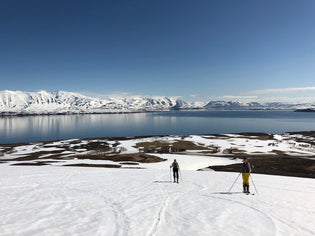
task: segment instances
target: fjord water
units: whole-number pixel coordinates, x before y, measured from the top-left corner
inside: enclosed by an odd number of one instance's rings
[[[51,140],[95,137],[122,137],[154,135],[178,135],[201,134],[235,133],[246,132],[264,132],[276,134],[295,131],[311,131],[315,130],[315,113],[284,111],[268,111],[253,110],[249,111],[178,111],[146,113],[118,114],[95,114],[73,115],[19,116],[4,116],[0,117],[0,144],[23,142],[47,141]]]

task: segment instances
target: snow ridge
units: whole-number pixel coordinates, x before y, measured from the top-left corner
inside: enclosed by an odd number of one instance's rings
[[[227,101],[211,101],[203,107],[208,110],[251,110],[255,109],[262,110],[272,109],[277,110],[275,109],[282,110],[292,110],[297,109],[314,108],[315,106],[314,104],[306,103],[298,103],[290,104],[292,103],[273,102],[267,103],[249,102]]]
[[[0,114],[57,114],[100,113],[115,113],[136,112],[157,111],[161,111],[174,109],[189,108],[189,104],[174,97],[126,97],[110,97],[103,99],[89,97],[76,93],[63,91],[49,92],[46,91],[34,92],[10,91],[6,90],[4,91],[0,91]]]
[[[188,103],[175,97],[165,97],[161,96],[149,97],[134,96],[124,97],[114,97],[96,98],[90,97],[77,93],[63,91],[49,92],[45,91],[33,92],[13,91],[5,90],[0,92],[0,115],[29,115],[68,114],[82,114],[105,113],[120,113],[139,112],[162,111],[189,109],[222,110],[256,110],[283,109],[290,110],[295,109],[312,111],[315,110],[315,104],[301,103],[292,104],[277,102],[263,104],[256,102],[218,101],[211,101],[207,103],[201,102]]]

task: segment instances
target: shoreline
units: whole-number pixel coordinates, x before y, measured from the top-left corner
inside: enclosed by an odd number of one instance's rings
[[[103,136],[97,137],[89,137],[69,138],[63,139],[41,140],[36,141],[24,142],[0,143],[0,147],[7,145],[5,146],[25,145],[35,143],[48,143],[74,139],[79,140],[94,140],[98,139],[105,140],[114,140],[112,141],[121,140],[129,140],[147,138],[156,138],[169,137],[176,136],[180,137],[195,136],[214,136],[221,137],[225,135],[233,135],[250,136],[248,137],[255,136],[268,136],[270,137],[274,135],[278,135],[291,134],[310,136],[315,138],[315,134],[315,130],[313,131],[289,131],[279,134],[275,133],[259,132],[243,132],[221,133],[223,134],[217,133],[211,133],[189,134],[180,134],[170,135],[166,134],[148,135],[123,136],[115,136],[101,137]],[[314,140],[314,146],[315,144],[315,139]]]

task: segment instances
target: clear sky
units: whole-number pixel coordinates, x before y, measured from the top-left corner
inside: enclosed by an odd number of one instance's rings
[[[88,94],[122,94],[168,96],[179,96],[188,101],[207,101],[211,99],[230,100],[315,100],[315,0],[215,0],[142,0],[114,0],[110,1],[88,0],[52,0],[0,0],[0,90],[47,91],[63,90]]]

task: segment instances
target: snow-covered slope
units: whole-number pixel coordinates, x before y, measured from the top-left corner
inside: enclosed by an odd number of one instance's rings
[[[77,154],[88,155],[87,147],[96,147],[98,142],[106,143],[117,151],[128,154],[137,153],[136,144],[160,141],[174,143],[183,138],[173,136],[118,140],[82,140],[76,139],[55,141],[48,143],[21,144],[6,152],[4,145],[0,151],[0,162],[8,161],[0,164],[0,236],[19,235],[90,235],[121,236],[156,235],[160,236],[185,235],[198,235],[202,236],[215,235],[299,235],[308,236],[315,235],[315,179],[265,175],[253,173],[251,176],[250,191],[256,195],[245,195],[241,193],[242,181],[239,173],[216,172],[204,167],[216,165],[240,164],[242,160],[204,154],[201,150],[188,151],[184,153],[169,154],[153,153],[167,161],[155,163],[148,163],[120,162],[121,168],[65,167],[69,164],[115,164],[110,160],[80,159]],[[257,151],[267,154],[275,150],[291,155],[312,156],[314,152],[312,145],[303,142],[300,134],[275,135],[272,140],[267,140],[239,135],[227,134],[218,138],[211,136],[193,136],[185,137],[185,141],[190,141],[202,147],[217,144],[221,150],[232,146],[244,149],[245,153],[253,155]],[[180,184],[171,182],[170,164],[176,157],[180,166]],[[38,166],[27,166],[25,162],[39,163],[39,160],[50,165]],[[9,165],[20,162],[15,158],[20,158],[25,165],[19,166]],[[38,159],[29,160],[26,154],[31,154]],[[58,152],[64,156],[58,158],[52,156]],[[198,168],[210,171],[196,171]],[[93,153],[99,153],[94,148]]]
[[[128,235],[132,236],[147,235],[169,236],[174,235],[198,235],[202,236],[215,235],[297,235],[310,236],[315,234],[315,179],[274,176],[253,174],[252,178],[259,193],[251,185],[251,190],[256,195],[245,195],[240,192],[242,188],[241,178],[238,179],[230,193],[228,191],[237,177],[239,173],[232,173],[208,171],[197,171],[189,170],[190,163],[196,163],[195,156],[184,155],[180,161],[182,181],[178,184],[170,182],[170,166],[172,159],[165,162],[164,168],[155,168],[155,164],[146,164],[147,169],[118,169],[42,166],[31,167],[27,166],[10,166],[6,164],[0,165],[0,236],[17,235],[96,235],[117,236]]]
[[[77,113],[106,113],[129,112],[154,111],[187,108],[191,105],[179,100],[175,97],[130,97],[124,98],[110,97],[103,99],[92,98],[76,93],[60,91],[50,93],[45,91],[35,92],[10,91],[6,90],[4,91],[0,91],[0,113],[5,114],[44,114]]]

